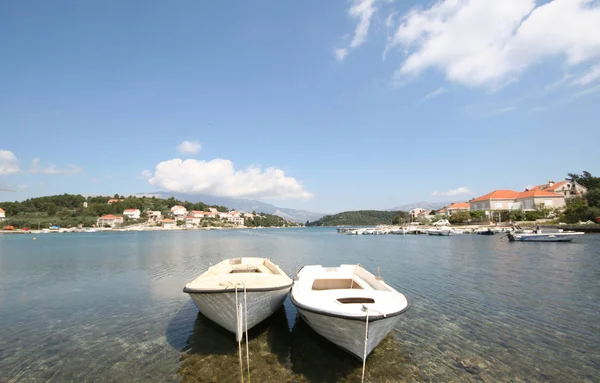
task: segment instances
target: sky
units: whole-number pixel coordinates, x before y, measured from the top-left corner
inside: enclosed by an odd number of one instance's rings
[[[463,201],[499,189],[521,190],[529,186],[563,179],[569,173],[600,173],[598,146],[600,91],[600,2],[588,0],[474,0],[404,1],[398,0],[205,2],[195,1],[0,1],[0,186],[16,192],[0,191],[0,201],[63,193],[122,195],[163,191],[257,199],[280,206],[322,212],[364,209],[383,209],[419,201]]]

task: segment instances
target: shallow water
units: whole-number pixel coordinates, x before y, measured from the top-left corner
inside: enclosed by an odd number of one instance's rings
[[[232,231],[216,231],[44,234],[33,241],[30,235],[0,235],[0,381],[16,382],[69,381],[125,382],[209,381],[216,382],[239,382],[237,347],[232,336],[199,314],[181,287],[211,265],[225,258],[247,256],[270,257],[292,276],[304,264],[360,263],[375,273],[380,266],[383,279],[410,298],[412,308],[401,318],[396,331],[373,352],[367,361],[367,382],[432,381],[598,382],[600,374],[600,235],[586,235],[573,243],[509,243],[500,236],[347,236],[337,234],[334,229],[312,228]],[[361,365],[351,356],[328,343],[297,318],[295,308],[288,301],[278,313],[250,333],[250,344],[252,381],[295,382],[360,382]]]

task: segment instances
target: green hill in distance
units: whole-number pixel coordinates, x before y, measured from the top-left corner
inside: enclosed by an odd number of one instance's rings
[[[361,226],[384,224],[394,224],[408,221],[408,215],[406,212],[396,211],[363,210],[357,211],[349,211],[331,215],[327,215],[318,220],[311,222],[307,222],[305,226],[338,226],[342,225],[349,226]]]

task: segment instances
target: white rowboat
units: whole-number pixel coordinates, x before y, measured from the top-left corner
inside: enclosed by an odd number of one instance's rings
[[[242,324],[249,329],[267,318],[280,308],[288,293],[293,282],[286,273],[268,259],[260,258],[245,257],[225,260],[211,267],[197,278],[184,286],[183,291],[189,294],[201,313],[224,328],[236,334],[238,338],[241,336]]]
[[[388,285],[380,278],[375,276],[359,265],[342,265],[338,267],[324,267],[320,265],[304,266],[298,274],[291,291],[291,299],[303,319],[319,334],[340,347],[348,351],[362,360],[393,330],[402,313],[408,310],[409,304],[405,296]],[[368,319],[368,333],[365,353],[365,332]]]

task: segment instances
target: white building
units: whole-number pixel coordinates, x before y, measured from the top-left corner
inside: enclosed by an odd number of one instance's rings
[[[123,211],[123,215],[128,218],[131,219],[139,219],[141,213],[139,209],[126,209]]]
[[[149,224],[150,223],[156,223],[161,221],[162,217],[162,215],[160,211],[149,211],[145,214],[147,214]]]
[[[163,219],[161,222],[162,227],[168,229],[173,229],[177,227],[176,222],[175,220],[171,219]]]
[[[228,212],[227,221],[237,226],[243,226],[244,224],[244,219],[240,213],[235,211],[233,211],[229,213]]]
[[[121,216],[117,216],[110,214],[102,216],[101,217],[97,219],[97,226],[99,227],[103,227],[108,226],[113,227],[118,224],[122,224],[123,222],[123,217]]]
[[[171,207],[170,211],[172,216],[177,220],[184,220],[187,215],[187,210],[185,207],[178,205],[174,205],[176,206]]]
[[[192,210],[189,214],[188,217],[199,218],[203,218],[205,212],[201,211]]]
[[[188,227],[199,226],[201,222],[202,218],[201,217],[197,217],[190,215],[187,217],[186,218],[186,226]]]
[[[6,219],[5,211],[1,208],[0,209],[0,221],[2,221]]]

